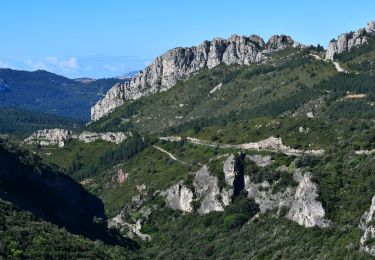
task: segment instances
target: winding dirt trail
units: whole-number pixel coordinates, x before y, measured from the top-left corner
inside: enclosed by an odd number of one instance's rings
[[[347,71],[342,68],[338,62],[334,62],[333,60],[333,63],[335,67],[338,72],[349,73]]]
[[[154,145],[153,146],[154,148],[166,154],[173,160],[179,162],[183,164],[185,164],[184,162],[176,158],[173,154],[158,146]]]
[[[269,138],[255,142],[251,142],[242,144],[223,144],[202,140],[195,138],[189,137],[183,138],[191,143],[198,145],[202,145],[211,147],[226,148],[231,148],[249,150],[260,150],[283,153],[287,155],[301,156],[305,154],[317,156],[320,156],[324,154],[324,150],[320,149],[321,150],[305,150],[295,149],[290,147],[283,144],[281,138],[277,138],[272,136]],[[180,141],[184,139],[179,136],[168,136],[166,137],[159,137],[160,140],[171,141]]]
[[[328,61],[333,63],[335,67],[338,72],[348,73],[348,71],[347,71],[341,67],[339,63],[337,62],[325,59],[324,59],[321,57],[315,54],[308,54],[313,57],[317,60],[319,60]]]

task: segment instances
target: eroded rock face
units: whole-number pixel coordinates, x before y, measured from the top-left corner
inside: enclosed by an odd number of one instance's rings
[[[293,178],[299,183],[294,196],[294,200],[291,206],[290,210],[286,217],[296,222],[300,225],[307,227],[311,227],[316,226],[323,228],[329,226],[329,221],[325,219],[325,211],[321,203],[317,199],[318,195],[317,190],[317,186],[311,181],[311,177],[310,173],[303,174],[301,170],[297,169],[294,174]]]
[[[254,62],[258,62],[267,59],[266,54],[271,52],[276,51],[289,47],[302,48],[302,45],[292,40],[290,36],[280,35],[272,36],[266,45],[263,39],[257,35],[243,36],[233,35],[229,39],[215,38],[211,41],[204,41],[201,45],[185,48],[177,48],[170,50],[158,57],[143,71],[129,81],[122,85],[118,84],[108,91],[104,98],[95,104],[91,109],[91,120],[95,121],[106,115],[117,107],[123,104],[124,100],[137,99],[143,96],[160,91],[164,91],[175,85],[178,80],[195,72],[203,68],[213,68],[221,64],[235,64],[246,65]]]
[[[326,59],[328,59],[333,60],[336,54],[338,54],[342,53],[346,51],[349,51],[354,48],[365,44],[368,42],[369,38],[375,35],[375,21],[372,21],[368,23],[366,28],[359,29],[359,30],[353,33],[345,33],[340,35],[337,39],[330,42],[327,49],[326,55]]]
[[[184,185],[182,181],[180,181],[180,182],[172,186],[168,189],[160,194],[165,197],[166,202],[169,207],[176,210],[180,210],[184,212],[190,212],[194,209],[193,208],[191,204],[193,200],[193,192],[188,188]]]
[[[289,209],[286,217],[302,226],[309,227],[317,226],[323,228],[329,226],[329,221],[325,219],[325,211],[321,204],[317,199],[318,196],[316,184],[311,181],[310,173],[303,174],[301,169],[298,169],[294,172],[293,177],[294,181],[298,183],[297,187],[291,186],[284,189],[273,194],[270,188],[272,184],[265,181],[261,183],[252,183],[249,176],[245,176],[245,188],[248,193],[248,198],[253,198],[258,205],[262,213],[271,210],[276,210],[278,215],[283,208]]]
[[[78,135],[73,134],[73,132],[65,129],[45,129],[43,130],[39,130],[24,140],[25,143],[31,145],[38,145],[43,146],[58,145],[58,147],[64,147],[65,143],[71,141],[69,140],[77,139],[82,142],[89,143],[99,140],[103,140],[108,142],[112,142],[118,144],[122,142],[132,136],[131,132],[126,133],[122,132],[117,132],[115,133],[111,132],[103,133],[83,132]]]
[[[236,174],[237,173],[235,167],[236,169],[236,158],[234,154],[231,154],[225,161],[224,163],[223,170],[225,178],[225,180],[228,186],[233,187],[234,182]]]
[[[108,142],[112,142],[118,144],[131,137],[131,133],[117,132],[98,133],[88,132],[85,131],[78,135],[78,140],[86,143],[90,143],[99,140],[103,140]]]
[[[233,198],[243,190],[247,191],[247,196],[255,201],[258,205],[261,213],[269,211],[276,211],[279,215],[283,209],[287,210],[286,217],[302,226],[309,227],[316,226],[322,228],[329,226],[330,222],[325,219],[325,211],[321,203],[317,200],[318,196],[316,184],[311,181],[311,173],[303,173],[302,169],[297,169],[293,174],[293,179],[296,185],[291,185],[281,188],[278,192],[273,192],[273,187],[278,181],[271,183],[264,181],[261,183],[255,183],[251,181],[250,176],[243,174],[243,161],[246,155],[242,153],[237,156],[233,154],[228,156],[223,165],[223,169],[226,185],[224,188],[220,189],[218,183],[218,178],[209,172],[209,168],[205,165],[198,171],[194,173],[193,183],[193,187],[189,188],[181,181],[160,194],[165,198],[167,205],[173,209],[177,209],[186,212],[193,212],[192,202],[199,202],[198,214],[206,214],[213,211],[222,211],[233,202]],[[283,170],[288,171],[288,167],[281,167]],[[242,181],[242,185],[237,184]]]
[[[268,189],[271,185],[267,181],[260,183],[255,183],[251,182],[249,176],[245,176],[245,188],[248,193],[248,197],[253,199],[258,205],[261,213],[265,213],[267,211],[272,210],[276,210],[279,212],[283,207],[290,208],[292,204],[294,198],[295,188],[288,188],[282,192],[278,192],[274,194]]]
[[[95,106],[91,107],[91,118],[94,120],[99,118],[105,115],[111,111],[115,108],[122,105],[124,102],[125,97],[124,94],[125,93],[124,89],[125,85],[117,84],[111,88],[106,94],[103,99],[99,100],[95,105]]]
[[[65,144],[65,142],[71,139],[72,132],[65,129],[61,129],[55,128],[57,129],[49,129],[39,130],[31,135],[31,136],[24,140],[26,144],[33,144],[43,146],[54,145],[58,145],[58,147],[63,147]]]
[[[121,231],[125,235],[130,238],[134,238],[137,237],[144,241],[148,241],[151,240],[151,236],[141,232],[142,224],[147,221],[152,211],[151,207],[143,206],[144,198],[140,195],[136,195],[132,198],[132,202],[121,210],[121,211],[118,215],[111,219],[109,219],[107,224],[108,228],[115,228]],[[131,214],[136,213],[138,214]]]
[[[197,200],[200,204],[198,211],[199,214],[206,214],[213,211],[223,211],[225,206],[229,205],[231,202],[233,192],[228,191],[224,191],[221,193],[218,183],[218,178],[210,174],[208,166],[204,165],[200,170],[192,174],[194,175],[193,180],[193,187],[191,188],[187,187],[182,181],[172,186],[159,194],[164,197],[167,204],[170,208],[187,212],[193,212],[192,202]]]
[[[207,166],[205,164],[202,169],[195,173],[195,177],[193,183],[195,190],[197,198],[201,203],[200,207],[197,211],[201,214],[206,214],[213,211],[223,211],[224,208],[220,199],[220,190],[218,185],[218,181],[217,177],[211,175]]]
[[[369,210],[364,213],[362,217],[359,225],[360,229],[364,231],[364,232],[360,240],[360,250],[365,252],[373,256],[375,256],[375,244],[369,242],[375,238],[375,227],[374,223],[375,215],[374,216],[375,210],[375,196],[373,196],[371,205],[370,206]]]
[[[264,167],[269,166],[272,164],[272,160],[271,156],[267,155],[266,156],[258,155],[248,155],[245,157],[254,162],[255,162],[256,165],[260,167]]]

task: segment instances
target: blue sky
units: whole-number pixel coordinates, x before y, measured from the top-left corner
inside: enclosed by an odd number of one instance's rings
[[[171,48],[196,45],[206,39],[217,37],[228,37],[232,34],[247,35],[258,34],[267,40],[271,35],[284,33],[292,36],[295,40],[308,44],[321,44],[325,47],[331,39],[342,33],[364,27],[368,21],[375,19],[375,0],[352,1],[346,0],[312,0],[257,1],[243,0],[191,0],[187,1],[153,0],[120,1],[112,0],[66,0],[62,1],[38,0],[2,0],[0,4],[0,67],[8,67],[27,70],[44,69],[73,78],[85,76],[96,77],[108,77],[142,69],[156,57]]]

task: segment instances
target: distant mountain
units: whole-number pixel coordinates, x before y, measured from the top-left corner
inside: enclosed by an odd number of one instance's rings
[[[133,71],[129,72],[113,77],[114,78],[126,80],[126,79],[130,79],[136,76],[139,72],[140,71]]]
[[[117,83],[124,83],[125,80],[112,78],[93,80],[74,80],[45,71],[39,70],[31,72],[8,69],[0,69],[0,106],[17,107],[36,111],[49,113],[72,118],[85,120],[89,119],[90,113],[90,107],[104,95],[111,87]]]

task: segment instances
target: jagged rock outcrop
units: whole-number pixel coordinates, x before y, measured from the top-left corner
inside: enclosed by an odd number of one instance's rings
[[[249,175],[244,175],[244,160],[249,158],[243,153],[236,155],[231,153],[224,162],[223,167],[224,178],[226,186],[220,189],[218,183],[218,178],[210,173],[209,168],[205,165],[198,171],[193,173],[193,186],[189,187],[181,181],[160,194],[165,198],[167,205],[173,209],[189,212],[193,211],[192,202],[199,202],[198,214],[206,214],[213,211],[222,211],[233,202],[233,198],[239,195],[241,191],[246,190],[248,198],[254,199],[255,203],[258,204],[261,213],[275,210],[279,215],[283,209],[287,209],[286,217],[302,226],[309,227],[316,226],[322,228],[329,226],[330,222],[325,219],[325,211],[322,205],[317,199],[318,196],[316,184],[311,181],[311,174],[307,172],[303,173],[302,169],[298,169],[294,171],[292,180],[295,184],[281,188],[276,192],[272,189],[282,180],[280,179],[270,184],[266,179],[260,183],[253,183]],[[279,167],[281,171],[289,171],[288,167]]]
[[[116,84],[107,92],[103,99],[99,100],[92,108],[91,106],[91,120],[96,120],[104,116],[110,112],[114,109],[120,106],[124,103],[125,97],[125,85],[120,84]]]
[[[145,199],[145,195],[146,197],[148,192],[140,191],[140,193],[132,197],[132,201],[127,205],[123,208],[119,214],[113,218],[108,220],[108,228],[115,228],[121,231],[121,233],[128,237],[132,239],[136,236],[144,241],[151,240],[150,235],[141,233],[142,224],[147,221],[154,208],[149,207],[144,205]]]
[[[198,201],[202,201],[198,211],[201,214],[206,214],[213,211],[223,211],[224,209],[223,205],[220,199],[220,189],[218,185],[218,180],[216,176],[211,176],[208,168],[205,164],[202,169],[195,173],[195,177],[193,183]]]
[[[189,188],[184,185],[182,181],[172,186],[168,189],[160,194],[165,197],[166,202],[169,207],[176,210],[180,210],[184,212],[190,212],[194,209],[193,208],[191,204],[193,200],[193,193]]]
[[[86,143],[90,143],[99,140],[103,140],[108,142],[112,142],[118,144],[131,137],[131,133],[130,132],[126,133],[122,132],[115,132],[99,133],[87,132],[85,131],[78,135],[78,140]],[[73,135],[73,139],[75,138]]]
[[[369,38],[375,35],[375,20],[368,23],[366,28],[359,29],[358,31],[350,33],[346,33],[342,34],[336,39],[331,41],[328,46],[326,53],[326,57],[325,58],[330,60],[334,60],[335,55],[342,53],[346,51],[349,51],[354,48],[368,43]]]
[[[56,128],[57,129],[49,129],[39,130],[35,132],[29,137],[24,140],[25,143],[30,144],[34,144],[42,146],[54,145],[58,145],[58,147],[63,147],[67,141],[71,139],[72,132],[68,130],[64,129],[60,129]]]
[[[122,142],[132,136],[131,132],[126,133],[122,132],[115,132],[99,133],[87,132],[85,131],[77,135],[70,131],[65,129],[61,129],[55,128],[57,129],[49,129],[39,130],[35,132],[29,137],[24,140],[25,143],[31,145],[36,145],[45,146],[56,145],[59,147],[64,147],[65,143],[69,142],[71,140],[76,139],[86,143],[90,143],[99,140],[103,140],[108,142],[112,142],[118,144]]]
[[[115,228],[119,230],[123,233],[126,233],[126,236],[132,239],[136,236],[142,240],[143,241],[149,241],[151,240],[151,236],[147,234],[143,234],[141,231],[142,225],[143,222],[147,220],[152,211],[150,208],[144,207],[138,211],[138,214],[142,217],[134,221],[132,220],[127,211],[128,208],[123,209],[118,215],[108,221],[108,228]]]
[[[233,192],[225,191],[221,192],[218,183],[218,178],[210,174],[208,166],[204,165],[199,171],[192,173],[193,179],[192,187],[189,187],[181,181],[159,194],[165,198],[166,203],[171,209],[180,210],[184,212],[192,212],[193,210],[192,202],[195,201],[199,202],[198,214],[206,214],[213,211],[223,211],[225,206],[229,205],[231,203]]]
[[[375,196],[373,196],[371,205],[370,206],[369,210],[364,213],[360,221],[359,228],[364,231],[363,235],[360,239],[360,250],[369,254],[373,256],[375,256],[375,245],[374,241],[375,237],[375,227],[374,223],[375,215],[374,216],[375,210]]]
[[[254,62],[258,62],[267,59],[267,53],[283,49],[289,46],[297,48],[303,47],[302,45],[294,41],[289,36],[281,35],[272,36],[266,44],[262,38],[256,35],[246,36],[233,35],[229,39],[215,38],[211,41],[205,41],[201,44],[197,46],[185,48],[176,48],[168,51],[155,59],[152,63],[136,76],[129,81],[122,85],[118,84],[108,91],[104,98],[96,103],[91,109],[91,119],[95,121],[106,115],[117,107],[123,104],[125,100],[137,99],[145,95],[166,90],[175,85],[178,80],[192,73],[204,68],[212,68],[222,64],[234,64],[247,65]]]
[[[271,186],[269,182],[265,181],[261,183],[255,183],[251,182],[249,176],[245,176],[245,189],[248,193],[248,197],[253,199],[258,205],[261,213],[265,213],[266,211],[273,210],[277,210],[278,213],[283,208],[290,208],[293,202],[294,195],[295,189],[289,186],[285,191],[273,193],[270,188]]]
[[[267,155],[266,156],[258,155],[246,155],[246,158],[254,162],[257,166],[262,167],[270,166],[272,164],[272,160],[271,156]]]
[[[303,174],[301,170],[297,169],[292,177],[299,183],[294,196],[294,200],[291,206],[290,210],[286,217],[296,222],[300,225],[307,227],[311,227],[316,226],[323,228],[329,226],[329,221],[325,219],[325,211],[321,203],[317,199],[318,195],[316,183],[315,185],[311,180],[311,176],[310,173]]]
[[[258,205],[262,213],[271,210],[277,210],[278,214],[284,208],[289,210],[286,217],[302,226],[309,227],[317,226],[321,228],[329,226],[329,221],[325,219],[325,211],[321,204],[317,199],[318,196],[316,184],[311,181],[310,173],[303,174],[301,169],[298,169],[294,172],[293,177],[294,181],[298,183],[297,187],[288,187],[281,191],[274,193],[270,190],[271,184],[265,180],[261,183],[252,183],[249,176],[245,176],[245,189],[247,190],[249,198],[253,198]]]

